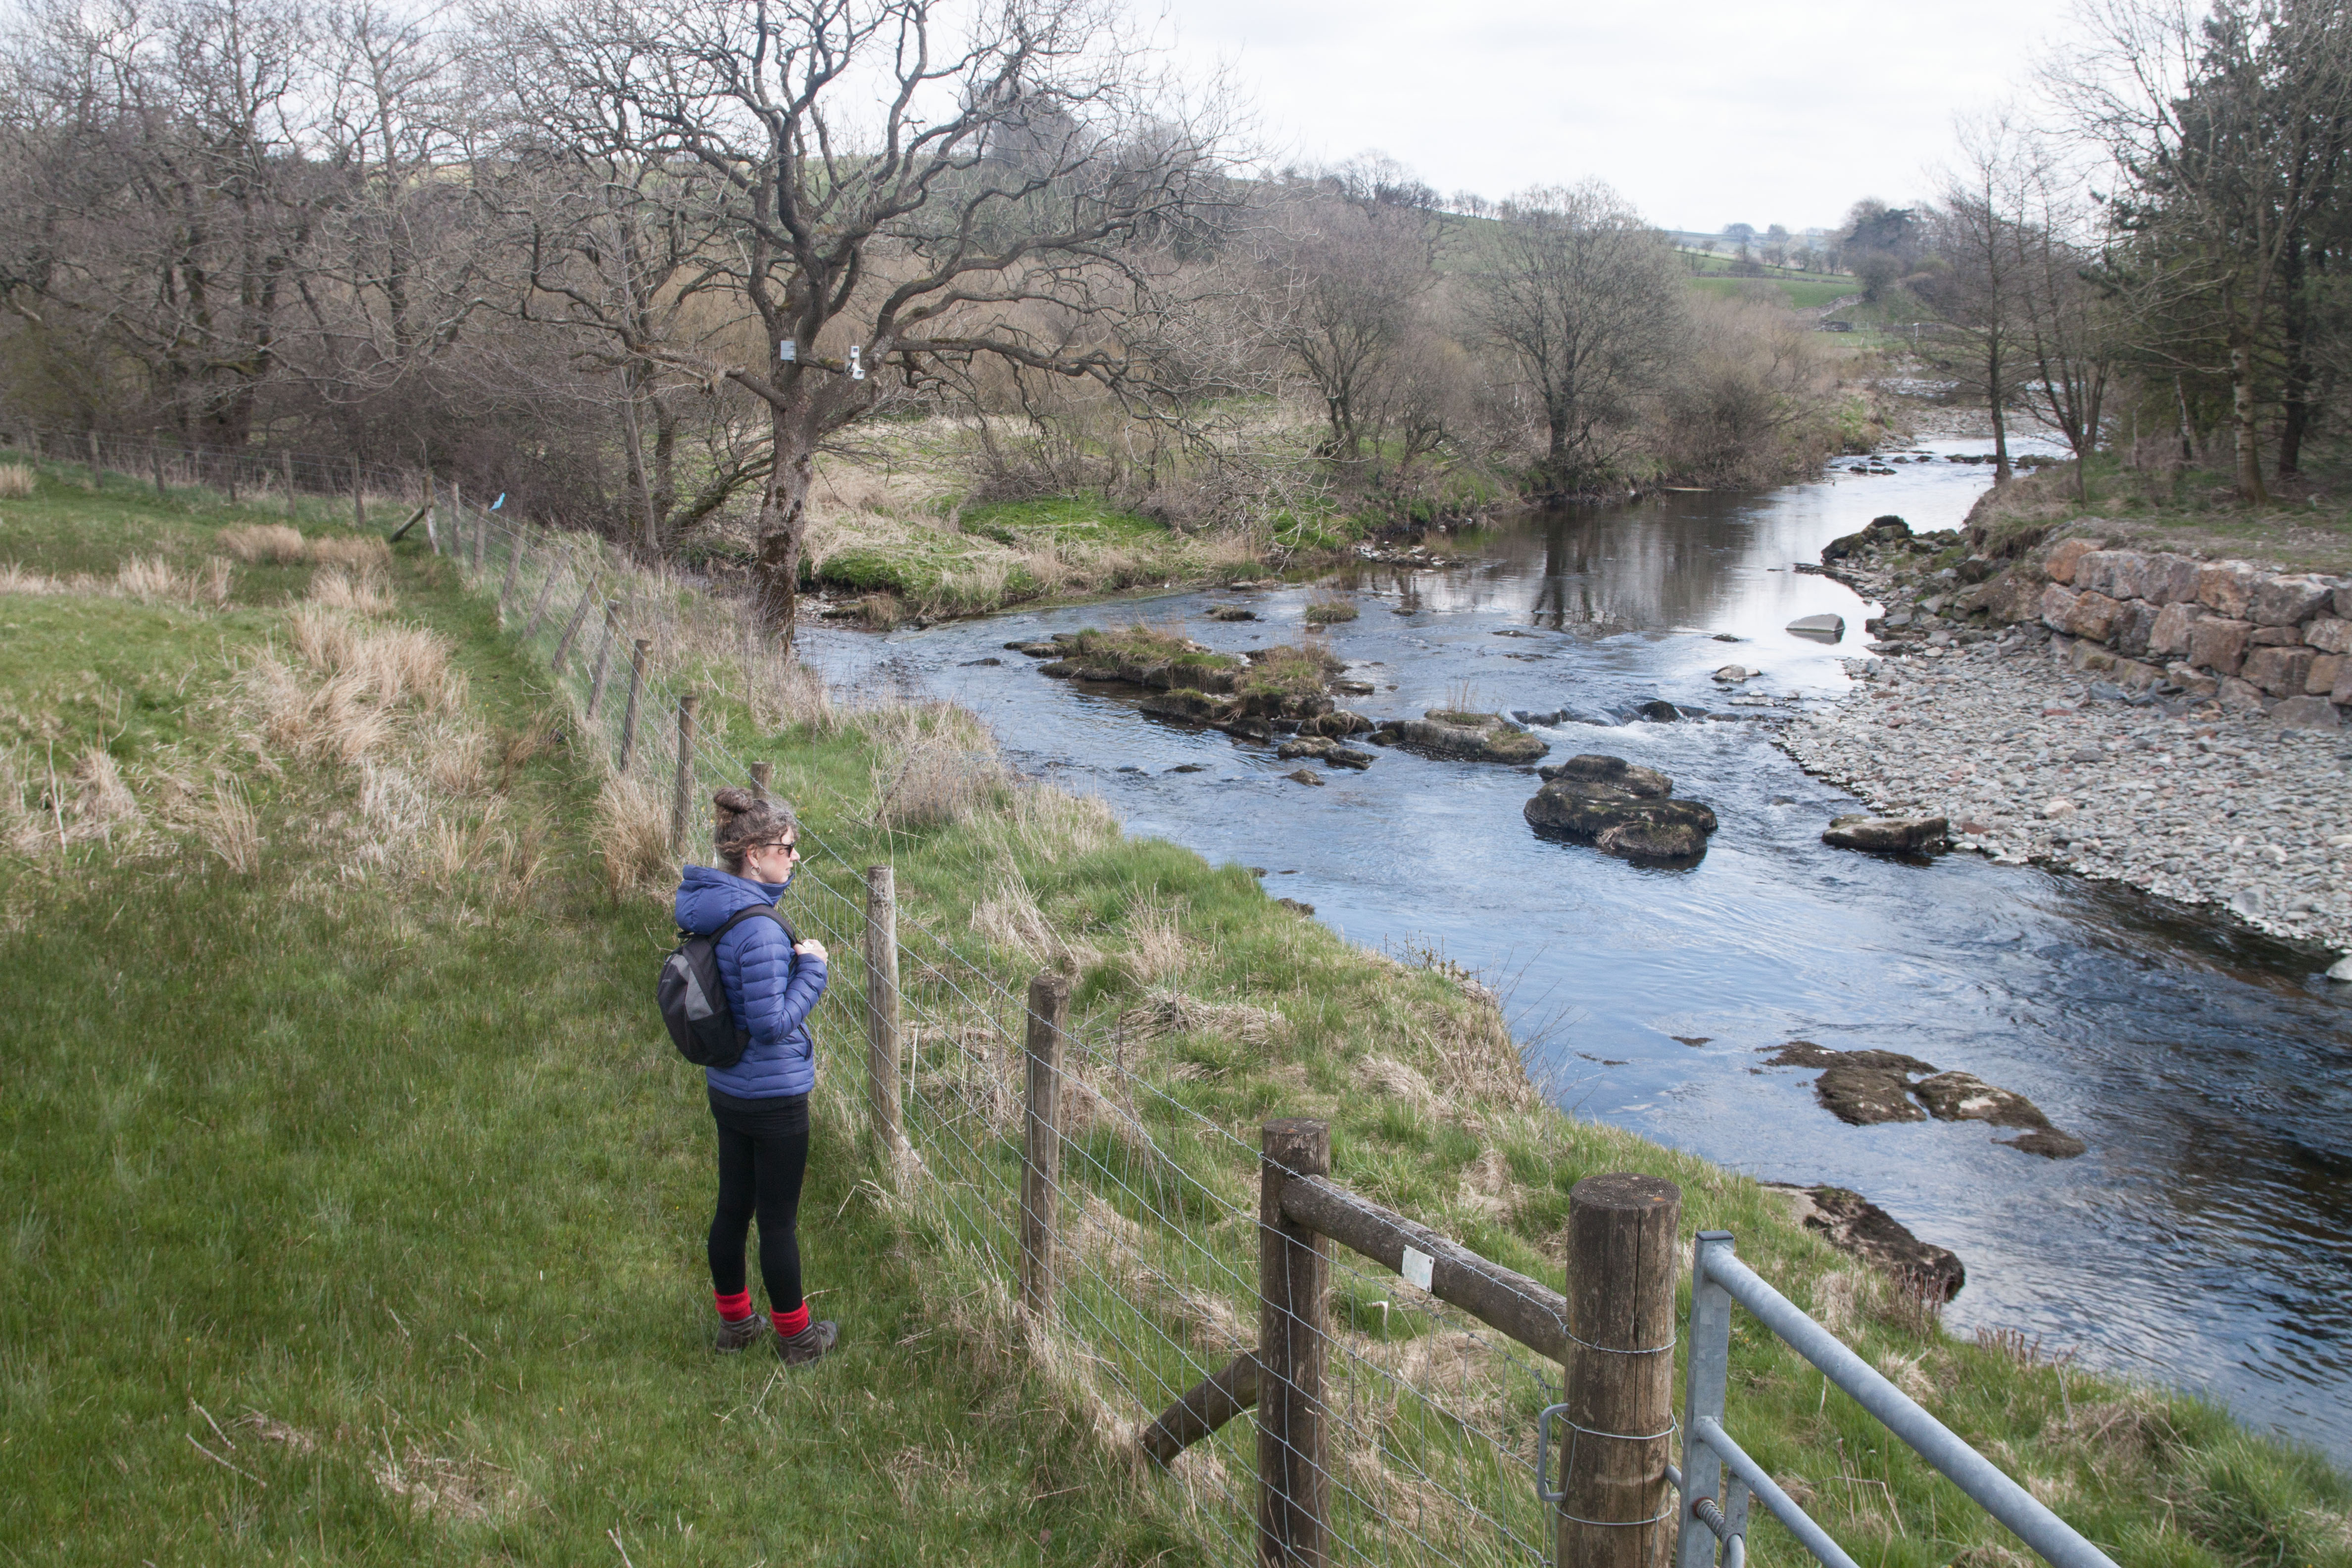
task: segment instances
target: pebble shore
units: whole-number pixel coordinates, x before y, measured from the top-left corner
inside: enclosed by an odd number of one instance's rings
[[[2185,713],[2116,699],[2121,693],[2065,666],[2036,627],[2015,627],[2003,634],[1967,633],[1940,645],[1849,662],[1859,684],[1848,700],[1790,723],[1778,742],[1810,772],[1848,787],[1885,816],[1938,815],[1949,818],[1953,844],[2005,863],[2036,863],[2130,884],[2179,903],[2221,905],[2255,929],[2346,953],[2352,944],[2352,736],[2285,729],[2259,716],[2221,715],[2210,705]]]

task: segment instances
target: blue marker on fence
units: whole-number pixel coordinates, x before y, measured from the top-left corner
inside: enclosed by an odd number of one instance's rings
[[[493,511],[499,510],[506,497],[506,492],[501,492],[489,509]]]

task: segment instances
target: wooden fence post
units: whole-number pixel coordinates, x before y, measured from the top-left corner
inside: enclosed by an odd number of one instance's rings
[[[1328,1174],[1331,1150],[1328,1123],[1287,1118],[1266,1122],[1262,1130],[1259,1254],[1260,1321],[1257,1386],[1258,1560],[1265,1568],[1324,1568],[1328,1561],[1329,1494],[1325,1449],[1323,1389],[1328,1342],[1326,1313],[1329,1265],[1328,1244],[1317,1231],[1285,1218],[1281,1205],[1282,1188],[1295,1176]]]
[[[557,574],[556,564],[550,563],[545,567],[546,574],[522,632],[522,638],[527,642],[535,637],[554,586]]]
[[[763,802],[772,798],[772,762],[758,761],[749,763],[749,770],[756,797]]]
[[[1673,1426],[1672,1404],[1680,1188],[1664,1179],[1626,1173],[1587,1177],[1571,1189],[1567,1267],[1566,1430],[1554,1426],[1554,1447],[1561,1456],[1556,1561],[1559,1568],[1664,1568],[1673,1554],[1676,1505],[1665,1475]]]
[[[865,937],[868,1113],[873,1133],[886,1161],[895,1161],[903,1146],[900,1124],[899,1047],[900,1021],[894,871],[890,866],[869,867],[866,876],[868,893]]]
[[[563,666],[596,593],[597,585],[593,580],[583,588],[582,596],[565,626],[551,662],[551,674],[560,679],[563,672]]]
[[[689,691],[678,699],[677,768],[672,804],[671,838],[673,853],[683,858],[688,851],[688,830],[693,812],[695,721],[698,695]]]
[[[517,583],[525,547],[525,537],[519,528],[513,535],[509,558],[498,602],[498,613],[502,626],[504,623],[508,605]]]
[[[611,654],[617,640],[617,600],[607,600],[604,619],[604,637],[600,644],[585,708],[586,721],[593,726],[598,721],[602,693],[605,684]]]
[[[638,718],[646,658],[650,646],[649,639],[635,639],[632,659],[631,677],[620,744],[618,771],[625,774],[630,765]]]
[[[1025,1117],[1021,1243],[1021,1300],[1034,1321],[1055,1311],[1058,1192],[1061,1176],[1062,1082],[1061,1063],[1070,989],[1068,979],[1050,970],[1034,976],[1027,990]]]
[[[429,547],[436,556],[442,553],[437,527],[437,488],[435,478],[428,469],[425,477],[425,495],[424,512]]]
[[[292,457],[290,452],[281,452],[281,470],[286,496],[287,515],[291,521],[297,515],[295,482]]]
[[[160,440],[152,440],[151,445],[151,464],[152,479],[158,500],[167,498],[162,447]]]
[[[94,487],[100,483],[100,439],[97,431],[93,428],[87,433],[92,482]]]

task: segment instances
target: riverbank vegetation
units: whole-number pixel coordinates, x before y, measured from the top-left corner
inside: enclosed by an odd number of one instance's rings
[[[1720,298],[1686,281],[1667,241],[1601,187],[1539,188],[1498,204],[1437,194],[1385,163],[1284,171],[1244,159],[1228,105],[1189,90],[1109,17],[1038,0],[953,17],[919,0],[893,12],[933,49],[898,55],[834,7],[761,11],[639,0],[589,16],[557,4],[331,24],[307,0],[105,12],[39,0],[0,36],[1,416],[79,456],[94,437],[154,437],[201,482],[333,492],[385,466],[422,471],[536,520],[626,540],[646,558],[731,561],[759,589],[771,625],[788,630],[808,587],[867,598],[871,616],[942,614],[1328,558],[1373,530],[1471,516],[1524,497],[1617,493],[1662,481],[1711,486],[1786,477],[1846,440],[1843,360],[1769,284]],[[804,93],[782,81],[814,50],[849,63]]]
[[[2180,6],[2122,0],[2083,13],[2081,33],[2035,74],[2028,106],[1959,125],[1957,155],[1930,203],[1902,209],[1866,200],[1851,214],[1842,253],[1865,290],[1845,318],[1857,326],[1909,331],[1908,352],[1961,403],[1983,411],[1993,436],[1998,487],[2011,486],[2010,439],[2021,430],[2055,437],[2077,460],[1986,502],[1990,512],[2020,519],[2067,510],[2191,548],[2340,566],[2344,484],[2352,462],[2343,434],[2343,371],[2352,342],[2342,287],[2352,226],[2341,170],[2352,152],[2352,26],[2342,8],[2313,5]]]
[[[668,942],[667,808],[613,774],[528,648],[417,540],[346,564],[348,529],[185,492],[172,504],[52,465],[0,511],[0,979],[7,1245],[0,1249],[0,1544],[26,1563],[251,1558],[362,1562],[819,1560],[1139,1564],[1202,1551],[1205,1466],[1247,1475],[1246,1421],[1160,1476],[1136,1464],[1127,1436],[1144,1414],[1088,1365],[1030,1351],[986,1262],[919,1185],[903,1197],[859,1131],[856,943],[836,939],[803,1237],[818,1313],[844,1322],[843,1350],[810,1370],[711,1355],[699,1237],[709,1190],[705,1111],[640,990]],[[1329,1117],[1337,1178],[1531,1275],[1557,1276],[1569,1188],[1593,1171],[1642,1170],[1683,1184],[1685,1226],[1732,1228],[1745,1258],[2128,1565],[2352,1564],[2346,1483],[2315,1458],[2243,1431],[2195,1398],[2115,1383],[2018,1335],[1948,1336],[1927,1304],[1832,1250],[1748,1179],[1551,1110],[1526,1076],[1492,992],[1436,952],[1366,953],[1267,897],[1251,871],[1122,834],[1100,805],[1012,775],[980,724],[949,710],[835,705],[797,667],[747,651],[738,607],[647,576],[630,596],[677,616],[655,628],[662,657],[705,691],[705,731],[742,758],[770,761],[815,845],[798,898],[810,921],[860,893],[852,867],[894,864],[903,916],[956,971],[1015,989],[1040,966],[1070,974],[1078,1037],[1117,1039],[1161,1159],[1228,1198],[1254,1190],[1254,1126],[1275,1114]],[[1896,1564],[2011,1563],[2016,1547],[1767,1337],[1741,1329],[1734,1343],[1734,1430],[1855,1554]],[[1491,1369],[1411,1301],[1347,1287],[1334,1310],[1351,1356],[1475,1380]],[[1086,1198],[1087,1233],[1169,1226],[1239,1261],[1251,1243],[1206,1214],[1109,1189]],[[1238,1297],[1165,1305],[1187,1335],[1248,1319]],[[1796,1545],[1759,1522],[1758,1554],[1791,1562]],[[1533,1417],[1497,1407],[1526,1458]],[[1397,1484],[1357,1457],[1351,1486]]]

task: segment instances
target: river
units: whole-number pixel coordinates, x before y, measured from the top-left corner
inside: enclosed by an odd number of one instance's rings
[[[1378,693],[1344,701],[1378,718],[1445,705],[1608,716],[1655,696],[1742,720],[1539,727],[1554,756],[1606,751],[1671,773],[1677,793],[1712,804],[1722,826],[1696,869],[1652,870],[1533,836],[1519,815],[1537,781],[1515,770],[1381,752],[1370,770],[1302,787],[1270,749],[1141,719],[1128,700],[1045,678],[1005,641],[1140,618],[1232,651],[1297,638],[1305,588],[1197,594],[996,616],[879,636],[819,627],[803,646],[837,689],[951,698],[988,719],[1016,767],[1107,800],[1133,834],[1168,837],[1211,858],[1268,868],[1268,891],[1305,900],[1349,939],[1373,948],[1432,947],[1498,980],[1530,1068],[1560,1105],[1765,1179],[1853,1187],[1968,1266],[1948,1325],[2017,1328],[2095,1366],[2208,1393],[2243,1417],[2352,1461],[2352,993],[2319,976],[2326,960],[2121,889],[1956,853],[1916,865],[1825,848],[1818,834],[1852,797],[1803,773],[1708,677],[1727,661],[1766,671],[1745,689],[1812,704],[1844,693],[1868,607],[1836,582],[1789,569],[1880,513],[1896,512],[1919,530],[1957,526],[1991,470],[1936,460],[1755,493],[1666,493],[1630,506],[1529,515],[1448,542],[1460,563],[1440,570],[1362,566],[1349,584],[1363,613],[1328,638]],[[1790,1039],[1902,1051],[2026,1094],[2091,1150],[2058,1163],[2001,1146],[1981,1123],[1843,1126],[1814,1102],[1810,1072],[1759,1069],[1759,1055]],[[1831,647],[1785,633],[1789,620],[1823,610],[1846,617],[1846,640]],[[1211,622],[1206,608],[1236,602],[1257,611],[1257,623]],[[1983,442],[1942,441],[1917,451],[1977,451]]]

